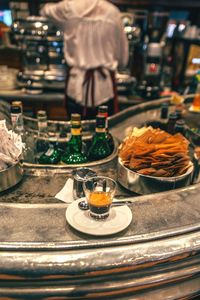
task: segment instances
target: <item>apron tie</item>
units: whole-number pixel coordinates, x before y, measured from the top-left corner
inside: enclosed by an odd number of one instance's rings
[[[109,72],[111,77],[113,88],[114,99],[113,97],[114,105],[114,114],[118,113],[119,111],[119,104],[118,99],[117,88],[117,84],[116,80],[115,71],[109,70]]]
[[[66,103],[64,103],[67,115],[69,118],[68,113],[68,109],[67,105],[68,99],[68,92],[67,94],[68,90],[68,85],[70,76],[70,72],[72,68],[71,66],[67,66],[66,70],[66,74],[65,87],[65,93],[64,102]]]
[[[86,89],[85,94],[85,103],[83,112],[83,116],[85,117],[87,113],[88,104],[89,96],[89,91],[91,91],[91,95],[92,107],[94,110],[95,106],[95,80],[94,73],[95,71],[99,72],[100,75],[105,79],[106,79],[106,75],[104,72],[102,67],[96,67],[98,68],[94,68],[88,69],[85,73],[85,78],[84,76],[83,87],[85,84]]]
[[[89,95],[89,91],[91,96],[92,107],[94,110],[95,106],[95,82],[94,71],[99,72],[103,79],[106,79],[106,75],[103,69],[103,67],[96,67],[98,68],[94,68],[88,69],[86,70],[83,83],[83,88],[85,85],[85,100],[83,112],[83,117],[86,117],[88,105]],[[114,97],[113,102],[114,100],[114,113],[120,112],[119,111],[118,99],[117,92],[117,87],[116,82],[115,71],[113,71],[109,70],[109,74],[111,78],[113,90]],[[72,67],[68,66],[66,73],[65,93],[65,105],[67,110],[67,101],[68,95],[67,97],[68,86],[70,74]]]

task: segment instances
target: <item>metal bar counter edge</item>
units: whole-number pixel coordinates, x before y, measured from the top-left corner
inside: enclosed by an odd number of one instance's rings
[[[119,185],[119,192],[133,202],[131,207],[132,215],[132,223],[124,230],[116,234],[107,236],[90,236],[75,230],[67,223],[65,213],[69,204],[58,201],[53,197],[69,176],[69,171],[57,173],[53,170],[34,170],[27,166],[23,182],[10,191],[0,195],[0,213],[1,217],[0,236],[0,299],[128,299],[190,299],[200,294],[200,197],[200,183],[173,190],[146,195],[133,195]],[[159,114],[159,106],[166,98],[145,103],[128,108],[113,117],[109,118],[110,129],[113,135],[122,140],[128,127],[137,126],[147,120],[154,120]],[[116,157],[109,162],[93,167],[98,172],[116,179],[117,169],[117,161]]]

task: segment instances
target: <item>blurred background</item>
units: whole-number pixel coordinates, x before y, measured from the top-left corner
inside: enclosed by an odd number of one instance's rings
[[[126,68],[118,70],[117,81],[121,109],[132,105],[166,96],[174,92],[182,94],[195,93],[199,81],[200,59],[200,0],[187,1],[183,0],[142,0],[138,1],[130,0],[113,0],[111,2],[120,8],[125,31],[129,42],[129,62]],[[63,36],[61,31],[44,18],[39,16],[39,9],[46,2],[41,0],[30,1],[11,1],[1,0],[0,5],[0,98],[8,101],[17,100],[23,101],[25,113],[34,116],[38,109],[46,109],[50,119],[65,119],[65,112],[63,108],[63,94],[65,78],[65,63],[63,55]]]

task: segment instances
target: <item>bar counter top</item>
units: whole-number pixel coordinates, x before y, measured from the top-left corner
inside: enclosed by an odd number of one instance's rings
[[[41,100],[45,102],[50,102],[54,101],[61,102],[61,104],[64,100],[64,91],[62,92],[55,92],[57,91],[51,92],[44,92],[37,94],[30,94],[25,92],[25,90],[21,89],[16,89],[16,90],[0,91],[0,98],[4,100],[12,101],[13,99],[21,101],[27,101],[31,103],[32,102],[41,102]]]
[[[133,218],[129,227],[118,234],[100,237],[83,234],[70,227],[66,221],[65,213],[69,203],[62,202],[55,198],[56,193],[62,188],[71,173],[71,168],[61,171],[26,167],[23,179],[18,185],[7,191],[0,194],[0,212],[1,216],[0,237],[0,299],[65,299],[177,299],[187,299],[200,294],[200,186],[199,179],[193,185],[179,189],[146,195],[138,195],[127,190],[118,184],[116,196],[123,199],[127,198],[132,202],[131,209]],[[158,100],[134,106],[123,111],[109,120],[110,131],[121,141],[131,127],[140,125],[147,120],[153,120],[158,116],[160,104],[165,100]],[[99,175],[105,175],[117,179],[117,157],[114,157],[111,161],[92,167]]]

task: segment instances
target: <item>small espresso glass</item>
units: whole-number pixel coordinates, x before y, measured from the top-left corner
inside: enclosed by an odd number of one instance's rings
[[[84,190],[89,207],[90,216],[98,220],[102,220],[107,218],[109,215],[110,208],[112,203],[116,188],[116,182],[110,178],[108,177],[101,176],[98,176],[91,178],[84,182],[83,185]]]

